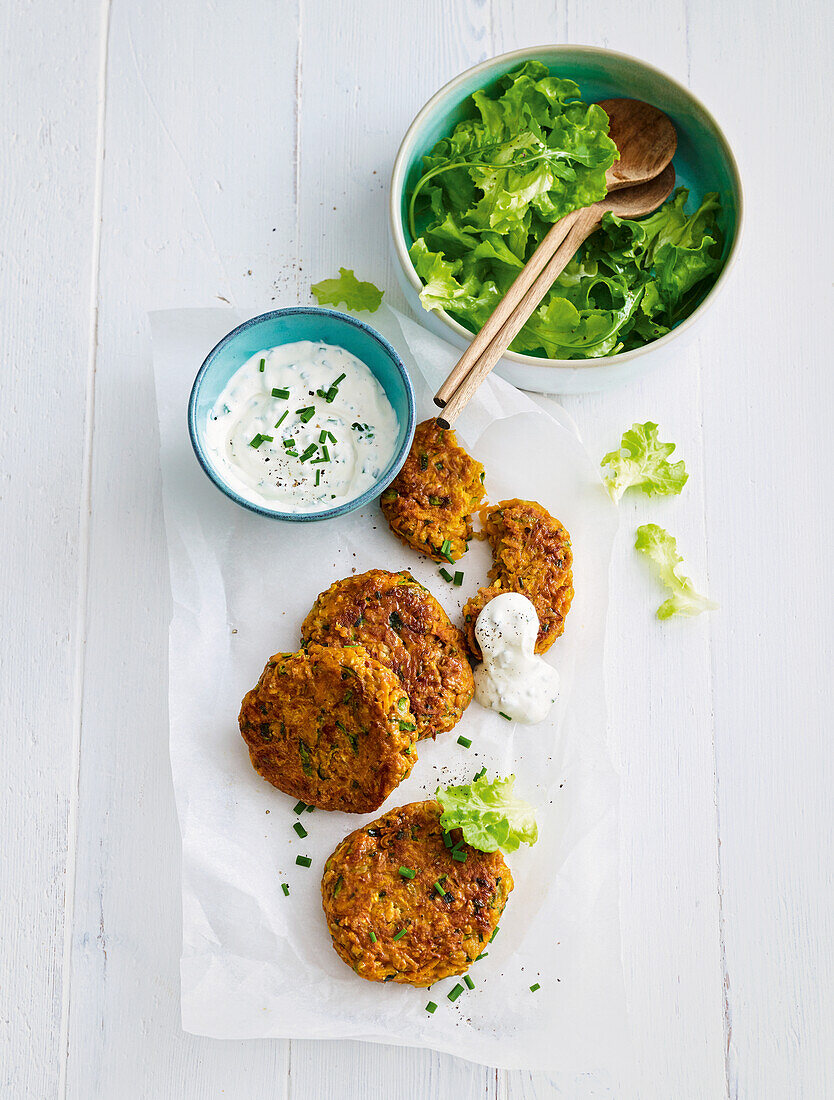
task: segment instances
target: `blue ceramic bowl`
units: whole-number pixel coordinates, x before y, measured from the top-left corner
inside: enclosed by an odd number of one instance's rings
[[[407,198],[420,176],[422,159],[440,138],[450,135],[457,123],[475,112],[468,97],[479,88],[493,89],[499,78],[529,60],[540,60],[553,74],[576,81],[586,103],[619,96],[647,101],[665,111],[675,125],[679,141],[673,162],[678,184],[690,189],[690,202],[700,202],[705,191],[718,191],[722,201],[722,227],[725,237],[724,266],[719,278],[692,314],[667,335],[640,348],[612,356],[585,360],[556,360],[507,351],[495,370],[518,387],[543,393],[590,392],[633,378],[651,368],[672,364],[684,342],[724,284],[738,249],[742,218],[742,191],[738,170],[729,143],[707,108],[686,88],[653,66],[627,55],[593,47],[566,45],[544,45],[517,50],[488,60],[464,72],[440,89],[423,107],[410,126],[399,149],[392,174],[389,208],[390,230],[400,284],[414,313],[427,327],[462,350],[472,341],[472,333],[443,310],[425,311],[418,297],[423,285],[409,258],[410,237],[407,221]]]
[[[246,321],[224,337],[208,355],[197,374],[190,396],[188,411],[189,434],[196,456],[205,473],[220,490],[241,506],[269,518],[297,522],[316,521],[338,517],[362,506],[377,497],[398,473],[408,453],[415,431],[415,403],[411,381],[402,362],[393,347],[371,327],[343,313],[318,307],[295,307],[269,312]],[[239,496],[225,481],[222,472],[214,467],[204,445],[205,429],[210,411],[232,376],[252,355],[263,349],[303,340],[338,345],[361,360],[371,371],[384,390],[396,414],[399,428],[394,456],[376,483],[358,497],[327,510],[313,513],[286,512],[253,503]]]

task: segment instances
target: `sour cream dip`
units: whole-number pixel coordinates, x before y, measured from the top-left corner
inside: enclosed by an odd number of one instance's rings
[[[310,513],[324,511],[357,498],[374,485],[394,456],[398,435],[398,419],[384,391],[368,367],[344,348],[328,344],[300,341],[258,351],[235,372],[209,413],[204,443],[211,462],[233,491],[250,502],[284,511]]]
[[[559,693],[559,674],[544,659],[533,653],[540,623],[532,601],[522,594],[509,592],[497,595],[484,606],[476,621],[475,635],[483,656],[483,663],[474,669],[475,697],[482,706],[495,710],[507,717],[525,724],[536,724],[546,718]]]

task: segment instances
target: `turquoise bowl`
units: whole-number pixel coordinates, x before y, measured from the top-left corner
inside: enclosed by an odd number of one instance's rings
[[[738,250],[742,220],[742,190],[737,166],[729,143],[707,108],[681,84],[651,65],[624,54],[586,46],[546,45],[509,52],[473,67],[449,82],[428,101],[413,121],[399,149],[392,174],[389,207],[390,232],[401,286],[414,313],[427,327],[463,351],[472,340],[472,333],[442,310],[424,311],[419,299],[422,284],[407,254],[412,241],[407,228],[407,197],[421,174],[421,159],[439,139],[449,135],[457,123],[475,112],[467,98],[478,88],[492,89],[500,77],[529,59],[543,62],[552,74],[575,80],[586,103],[617,97],[640,99],[661,108],[672,119],[679,139],[674,162],[678,185],[690,189],[690,202],[700,200],[705,191],[718,191],[722,201],[722,226],[725,236],[724,267],[717,281],[694,312],[667,335],[639,349],[599,359],[581,360],[555,360],[507,351],[495,370],[518,387],[542,393],[591,392],[634,378],[648,370],[672,362],[697,323],[723,287]]]
[[[226,335],[206,357],[193,384],[188,407],[188,423],[191,442],[198,461],[210,480],[227,496],[243,507],[270,518],[294,522],[316,521],[335,518],[361,507],[376,498],[398,473],[409,451],[415,430],[415,400],[410,378],[396,351],[379,333],[363,322],[337,311],[314,307],[295,307],[269,312],[246,321]],[[328,510],[314,513],[285,512],[253,503],[239,496],[225,481],[222,473],[214,467],[204,444],[205,429],[211,409],[234,373],[258,351],[294,342],[307,340],[340,346],[361,360],[371,371],[384,390],[396,414],[399,427],[394,456],[375,484],[358,497]]]

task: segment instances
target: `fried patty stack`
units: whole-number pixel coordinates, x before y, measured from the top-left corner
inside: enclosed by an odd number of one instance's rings
[[[472,699],[474,690],[473,675],[466,655],[464,635],[452,623],[436,599],[406,571],[396,573],[375,569],[336,582],[317,598],[302,627],[302,644],[319,643],[325,645],[360,645],[375,659],[396,674],[407,694],[419,737],[424,738],[453,728]]]
[[[381,497],[381,507],[394,534],[413,549],[440,562],[454,562],[462,557],[473,534],[471,518],[484,497],[484,468],[459,445],[454,430],[440,428],[434,418],[418,425],[409,454],[400,472]]]
[[[401,806],[344,838],[327,861],[321,886],[324,911],[335,951],[363,979],[426,986],[448,976],[465,972],[482,952],[495,931],[514,882],[500,851],[485,853],[463,843],[459,829],[446,834],[440,822],[442,807],[434,800]]]
[[[514,499],[481,510],[480,516],[485,536],[492,547],[493,565],[488,574],[489,583],[464,605],[464,617],[469,648],[477,660],[482,656],[475,637],[476,621],[483,607],[495,596],[503,592],[519,592],[533,603],[539,619],[539,630],[534,652],[545,653],[564,629],[564,621],[573,599],[572,553],[569,534],[562,524],[537,502]]]

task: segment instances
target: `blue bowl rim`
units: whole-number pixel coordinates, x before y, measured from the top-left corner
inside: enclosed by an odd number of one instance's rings
[[[307,522],[335,518],[357,509],[379,496],[400,470],[410,449],[416,424],[416,407],[412,382],[398,353],[385,338],[368,324],[340,311],[314,306],[294,306],[266,312],[246,320],[226,334],[209,352],[198,371],[191,389],[188,406],[188,427],[191,444],[200,466],[215,486],[234,502],[251,511],[269,518],[293,522]],[[379,344],[394,364],[404,385],[408,407],[408,419],[404,441],[380,479],[360,496],[326,511],[310,513],[283,512],[263,507],[240,496],[219,476],[205,455],[198,433],[196,411],[197,400],[204,377],[219,352],[242,332],[264,321],[298,314],[332,317],[364,332]]]
[[[457,74],[437,90],[422,106],[406,130],[395,157],[389,185],[388,222],[393,248],[407,283],[419,294],[423,285],[409,257],[401,217],[402,194],[406,178],[405,158],[414,136],[426,119],[470,78],[500,62],[505,72],[515,65],[536,57],[541,51],[572,52],[629,62],[662,79],[682,93],[702,114],[712,128],[726,158],[735,189],[736,221],[734,238],[716,281],[696,308],[688,317],[663,337],[627,352],[586,360],[560,360],[511,351],[504,352],[503,360],[546,372],[559,371],[591,370],[595,367],[618,365],[642,358],[666,347],[696,323],[723,290],[738,257],[745,221],[745,205],[741,177],[736,157],[727,137],[709,108],[690,88],[655,65],[631,54],[586,44],[564,42],[526,46],[489,57]],[[444,310],[438,309],[433,311],[448,329],[470,344],[475,336]]]

